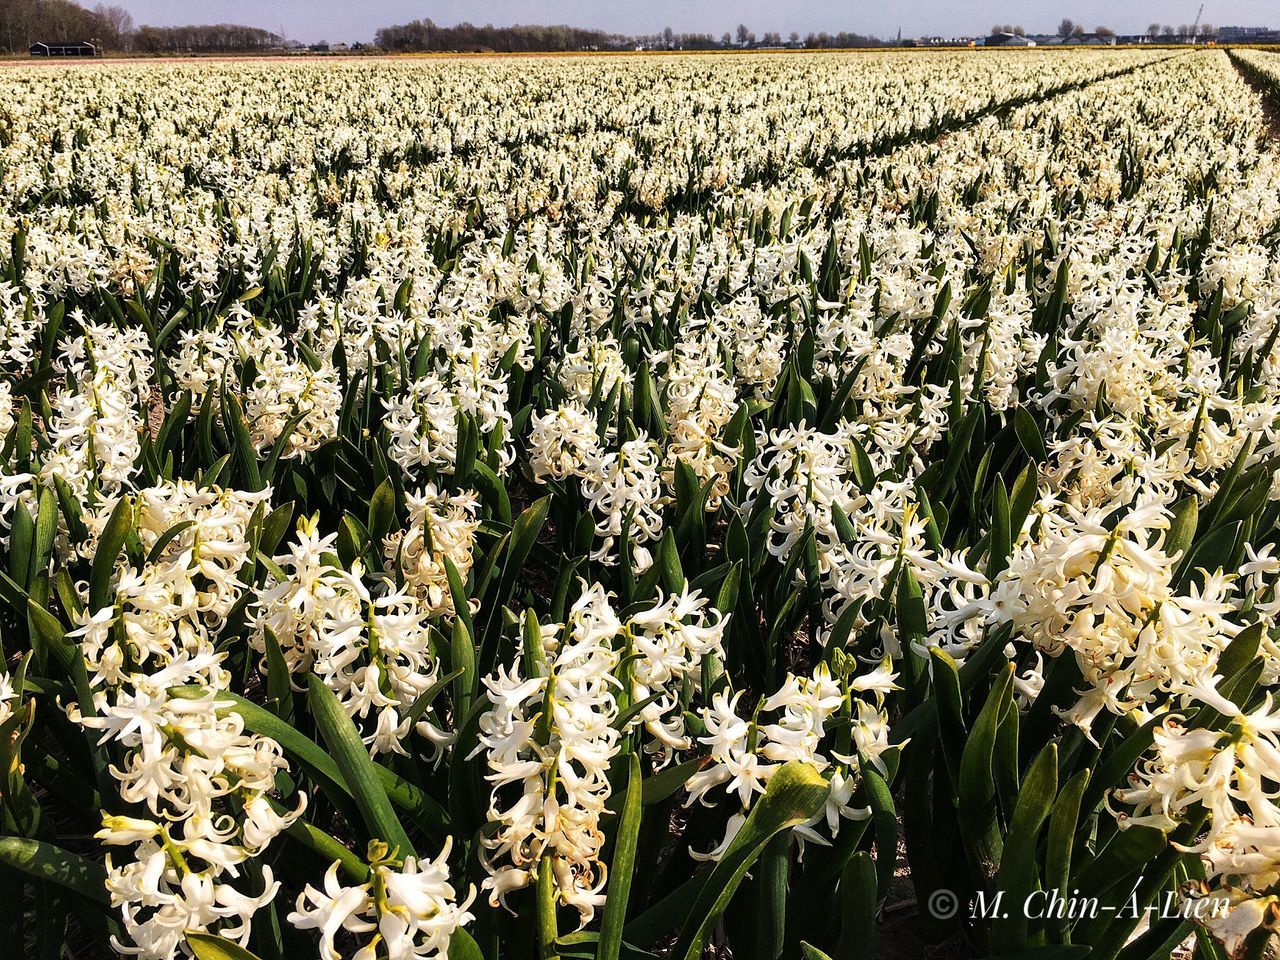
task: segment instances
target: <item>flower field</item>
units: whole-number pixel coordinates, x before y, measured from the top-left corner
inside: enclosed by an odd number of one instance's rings
[[[0,925],[22,957],[232,960],[639,960],[873,958],[891,913],[950,957],[1125,960],[1263,958],[1280,923],[1280,430],[1280,149],[1264,107],[1280,90],[1280,53],[1104,49],[736,56],[184,63],[0,69]]]

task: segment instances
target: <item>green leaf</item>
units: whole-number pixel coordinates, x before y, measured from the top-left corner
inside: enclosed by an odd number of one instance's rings
[[[367,529],[374,552],[380,554],[383,548],[383,543],[390,531],[395,518],[395,490],[388,478],[377,487],[370,501]]]
[[[551,497],[547,496],[537,501],[524,510],[516,520],[513,526],[502,577],[502,590],[497,600],[498,604],[506,604],[510,599],[510,594],[523,569],[524,563],[542,531],[550,507]]]
[[[373,836],[386,842],[402,858],[416,853],[394,810],[377,774],[376,765],[370,756],[357,729],[337,698],[318,676],[311,674],[308,678],[308,704],[317,726],[339,769],[346,785],[355,800],[367,827]]]
[[[644,710],[650,705],[660,700],[667,694],[662,690],[628,706],[613,719],[610,724],[615,730],[624,731],[631,722]]]
[[[293,715],[293,703],[290,671],[274,631],[268,626],[264,626],[264,645],[268,671],[267,682],[267,704],[273,713],[288,721]]]
[[[994,485],[994,497],[986,575],[989,580],[994,582],[1007,565],[1012,546],[1014,532],[1011,528],[1010,505],[1003,481],[997,475]]]
[[[1198,521],[1198,501],[1194,494],[1176,503],[1172,509],[1172,516],[1164,544],[1164,552],[1171,558],[1177,556],[1184,560],[1194,539]]]
[[[110,901],[106,886],[107,873],[102,865],[48,843],[32,839],[0,836],[0,863],[42,881],[52,882],[98,904],[109,905]]]
[[[1078,888],[1087,896],[1097,896],[1139,871],[1168,846],[1167,836],[1157,829],[1141,825],[1131,825],[1126,828],[1117,831],[1096,857],[1084,864],[1073,879],[1073,886]]]
[[[685,583],[685,579],[672,531],[668,529],[660,541],[657,553],[657,565],[661,572],[662,583],[668,593],[676,593],[683,589]]]
[[[1257,655],[1261,641],[1266,629],[1262,621],[1246,627],[1230,641],[1221,654],[1214,672],[1224,679],[1231,679],[1252,662]]]
[[[1232,502],[1237,482],[1244,470],[1245,464],[1254,449],[1255,435],[1249,434],[1226,473],[1220,478],[1217,491],[1204,510],[1200,518],[1206,531],[1212,531],[1220,524],[1222,511]]]
[[[669,767],[645,778],[643,786],[643,803],[647,806],[659,803],[675,794],[688,780],[708,763],[708,757],[697,757]]]
[[[992,875],[1000,856],[1002,844],[996,821],[996,790],[993,763],[998,727],[1009,701],[1013,675],[1013,665],[1008,663],[993,686],[975,723],[962,755],[958,785],[960,825],[967,853],[980,875]]]
[[[337,542],[335,546],[338,559],[343,568],[349,569],[359,558],[363,556],[369,544],[369,540],[367,532],[357,518],[350,514],[345,514],[339,523]]]
[[[953,782],[957,781],[961,758],[966,744],[967,725],[964,719],[964,703],[958,669],[954,659],[939,648],[935,647],[930,649],[938,732],[943,754],[943,758]]]
[[[486,960],[476,940],[464,929],[459,928],[450,937],[447,953],[448,960]]]
[[[478,678],[475,648],[471,634],[461,618],[456,618],[453,625],[450,647],[450,664],[453,672],[458,673],[454,682],[454,696],[455,710],[459,716],[465,716],[469,713],[471,705],[478,687]]]
[[[350,796],[350,790],[333,758],[318,744],[304,735],[293,726],[263,708],[229,691],[220,691],[217,699],[231,701],[231,706],[223,709],[233,710],[240,715],[247,729],[275,740],[288,754],[301,762],[311,774],[332,788]],[[384,791],[397,807],[414,816],[417,825],[438,828],[446,824],[447,817],[443,809],[419,788],[380,764],[374,763],[374,769]],[[198,687],[177,687],[170,690],[170,695],[198,697],[203,692]]]
[[[1059,793],[1050,815],[1045,858],[1045,888],[1049,890],[1068,891],[1073,852],[1074,838],[1080,815],[1083,792],[1089,781],[1089,770],[1082,770],[1069,780]],[[1058,930],[1058,939],[1065,939],[1067,918],[1052,916],[1046,918],[1050,925]]]
[[[257,545],[257,549],[268,556],[272,555],[287,532],[293,515],[294,505],[292,501],[277,507],[269,513],[263,522]]]
[[[837,949],[836,960],[861,960],[871,953],[874,940],[877,896],[876,867],[867,851],[858,851],[847,862],[842,873],[840,882],[841,930]]]
[[[771,777],[764,795],[756,800],[745,822],[721,858],[709,872],[690,908],[672,956],[692,960],[700,958],[708,935],[724,911],[750,867],[758,858],[771,838],[783,830],[788,830],[809,820],[823,807],[830,785],[809,765],[789,761]]]
[[[887,783],[869,763],[860,763],[862,782],[872,814],[875,841],[878,899],[882,904],[887,897],[893,880],[896,864],[898,833],[897,815],[891,791]]]
[[[120,497],[100,537],[90,570],[89,608],[92,613],[110,605],[110,583],[115,569],[115,565],[129,533],[134,527],[133,507],[128,497]]]
[[[1034,462],[1039,463],[1047,459],[1047,453],[1044,440],[1039,427],[1030,413],[1025,407],[1020,406],[1015,409],[1014,420],[1015,432],[1020,443],[1030,459]]]
[[[530,607],[525,613],[522,623],[522,643],[521,652],[526,676],[531,678],[548,676],[550,672],[543,643],[540,624],[536,612]]]
[[[1196,928],[1196,946],[1194,956],[1195,960],[1230,960],[1224,948],[1214,940],[1205,928]]]
[[[636,859],[642,813],[643,782],[638,755],[634,752],[629,755],[628,768],[628,782],[616,835],[615,848],[609,872],[609,892],[604,911],[596,960],[619,960],[622,944],[622,938]]]
[[[145,562],[150,565],[158,562],[163,555],[166,548],[185,530],[195,525],[196,520],[185,520],[172,525],[157,539],[148,553]]]
[[[69,540],[74,543],[83,542],[87,537],[87,531],[83,522],[83,513],[78,499],[62,477],[54,476],[54,485],[63,517],[67,524]]]
[[[202,475],[196,486],[202,489],[207,489],[218,484],[231,459],[231,454],[226,454],[216,460]]]
[[[1009,507],[1009,527],[1011,543],[1016,543],[1037,496],[1037,473],[1034,465],[1028,464],[1015,482],[1010,496]]]
[[[411,725],[416,724],[423,714],[431,705],[435,698],[449,686],[453,680],[462,675],[462,669],[457,669],[439,678],[419,696],[415,700],[405,715]]]
[[[239,462],[246,485],[252,492],[264,489],[258,462],[258,455],[245,424],[239,403],[231,391],[224,386],[222,394],[224,422],[231,431],[235,455]],[[277,450],[292,428],[288,426],[277,441]]]
[[[1006,893],[1011,904],[1022,904],[1037,887],[1036,859],[1040,830],[1049,813],[1057,791],[1057,744],[1051,742],[1038,754],[1021,785],[1002,853],[996,888]],[[1016,908],[992,920],[990,933],[992,950],[997,954],[1027,947],[1028,916],[1025,911]]]
[[[27,599],[27,617],[34,645],[50,654],[66,669],[74,684],[77,692],[77,701],[82,711],[92,716],[94,708],[83,654],[80,647],[67,641],[63,624],[51,613],[33,600]]]
[[[186,935],[186,941],[196,960],[260,960],[256,955],[232,941],[217,935],[188,931]]]
[[[358,883],[364,883],[369,879],[370,869],[364,860],[331,835],[309,823],[305,818],[299,817],[283,832],[295,841],[319,854],[327,862],[338,861],[347,875]],[[277,814],[284,813],[284,807],[272,800],[268,800]]]
[[[488,503],[498,521],[504,524],[512,524],[512,514],[510,500],[504,483],[490,467],[484,463],[477,461],[474,465],[470,480],[483,500]]]
[[[47,572],[50,558],[58,527],[58,500],[55,492],[46,488],[40,492],[31,564],[27,579],[27,586],[30,587],[36,577]]]

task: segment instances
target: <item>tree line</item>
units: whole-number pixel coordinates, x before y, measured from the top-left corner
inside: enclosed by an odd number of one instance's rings
[[[72,40],[98,40],[103,47],[111,49],[125,49],[134,31],[132,17],[123,7],[99,4],[91,10],[69,0],[6,0],[0,3],[0,49],[11,52],[24,51],[37,41]]]
[[[169,27],[142,26],[133,34],[131,50],[148,53],[181,52],[247,52],[265,50],[280,44],[283,40],[278,34],[259,28],[233,24],[204,25]]]
[[[541,26],[537,25],[517,25],[509,27],[478,26],[465,22],[453,27],[440,26],[428,19],[380,28],[375,35],[375,45],[386,50],[399,52],[472,50],[485,49],[501,52],[567,51],[585,49],[620,49],[626,45],[626,38],[601,31],[577,28],[564,25]]]
[[[102,50],[154,53],[175,52],[239,52],[263,50],[282,43],[282,37],[267,30],[235,24],[218,24],[171,27],[142,26],[135,29],[132,17],[123,7],[99,4],[91,9],[68,0],[6,0],[0,3],[0,51],[21,53],[38,41],[93,41]]]
[[[466,22],[453,26],[441,26],[426,18],[382,28],[376,32],[375,46],[394,52],[491,50],[497,52],[654,49],[686,50],[749,49],[784,47],[818,49],[883,46],[879,39],[852,32],[810,32],[804,37],[793,31],[785,39],[780,32],[766,32],[759,37],[743,23],[717,37],[709,33],[676,33],[670,26],[655,34],[631,36],[563,25],[479,26]],[[269,30],[234,24],[214,24],[166,27],[144,25],[136,28],[129,13],[121,6],[99,4],[91,9],[70,0],[5,0],[0,3],[0,52],[22,52],[38,41],[83,40],[94,41],[101,50],[149,53],[257,52],[281,45],[285,39]]]
[[[450,28],[426,19],[378,29],[374,43],[382,49],[399,52],[456,51],[532,52],[545,51],[652,49],[692,50],[770,48],[774,47],[839,48],[882,45],[877,39],[846,31],[809,33],[803,40],[798,32],[792,32],[786,41],[779,32],[767,32],[760,38],[743,23],[717,39],[709,33],[678,33],[669,27],[656,34],[631,36],[565,26],[514,25],[509,27],[477,26],[466,22]]]
[[[743,23],[717,38],[708,33],[678,33],[668,27],[656,34],[631,36],[563,25],[478,26],[468,22],[444,27],[426,18],[378,29],[375,45],[394,52],[457,51],[534,52],[550,51],[653,49],[688,50],[786,48],[828,49],[882,46],[882,40],[850,31],[791,33],[785,38],[778,32],[766,32],[760,37]],[[214,24],[170,27],[142,26],[135,29],[132,18],[122,6],[99,4],[90,9],[70,0],[6,0],[0,3],[0,51],[19,52],[42,40],[93,40],[104,50],[151,53],[214,52],[251,52],[269,49],[285,42],[281,36],[265,29],[235,24]],[[1146,32],[1152,38],[1214,37],[1217,28],[1206,24],[1173,26],[1151,23]],[[1084,26],[1064,17],[1056,32],[1065,38],[1085,33]],[[1025,35],[1021,25],[995,24],[991,33]],[[1104,26],[1097,26],[1094,35],[1111,36],[1115,32]]]
[[[1219,31],[1218,27],[1208,24],[1185,24],[1177,25],[1153,23],[1147,27],[1147,35],[1153,39],[1160,38],[1168,38],[1213,37],[1217,35]]]

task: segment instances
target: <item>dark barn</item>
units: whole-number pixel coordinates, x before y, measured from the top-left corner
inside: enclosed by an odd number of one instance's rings
[[[33,43],[30,49],[30,55],[34,57],[93,57],[97,55],[97,47],[89,41],[64,41],[44,42]]]

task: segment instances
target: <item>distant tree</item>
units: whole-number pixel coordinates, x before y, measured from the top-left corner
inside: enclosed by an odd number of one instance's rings
[[[674,30],[669,26],[663,29],[662,35],[664,43],[670,48],[673,46],[674,36]]]
[[[677,49],[702,50],[716,49],[717,42],[713,36],[709,34],[692,33],[676,35]]]
[[[736,29],[736,38],[739,46],[746,46],[752,35],[745,24],[740,23]]]
[[[1013,26],[1011,31],[1014,35],[1019,36],[1025,36],[1026,32],[1024,27],[1020,25]]]
[[[141,26],[134,35],[134,49],[149,53],[230,52],[248,52],[265,50],[281,42],[281,38],[272,32],[258,28],[235,24],[213,24],[170,27]]]
[[[763,45],[767,47],[777,47],[782,45],[782,40],[780,32],[766,32],[763,36]]]
[[[790,45],[794,47],[798,45],[800,41],[800,35],[797,31],[792,31],[789,36],[789,41]]]
[[[101,32],[101,38],[110,49],[128,49],[134,30],[134,23],[131,15],[122,7],[115,5],[109,6],[99,3],[93,10],[94,15],[100,19],[106,29]]]
[[[1164,25],[1162,28],[1162,33],[1164,37],[1168,38],[1176,35],[1176,30],[1174,26],[1170,25]]]
[[[1064,38],[1068,38],[1074,34],[1076,30],[1076,24],[1069,18],[1063,18],[1058,27],[1058,35]]]
[[[732,34],[727,31],[721,36],[721,45],[726,48],[732,45]]]
[[[1151,23],[1147,29],[1147,33],[1150,38],[1155,39],[1160,35],[1161,29],[1161,25],[1158,23]]]
[[[132,18],[122,7],[98,5],[94,11],[68,0],[0,0],[0,51],[25,51],[32,43],[42,40],[97,40],[105,49],[115,50],[126,49],[131,45],[134,33]]]
[[[1106,38],[1113,37],[1117,34],[1113,29],[1099,24],[1094,30],[1095,36]]]
[[[375,43],[384,49],[402,51],[442,51],[491,50],[499,52],[565,51],[588,49],[622,49],[635,46],[637,40],[607,33],[564,26],[517,25],[512,27],[478,26],[465,22],[453,27],[440,27],[428,19],[378,29]]]

